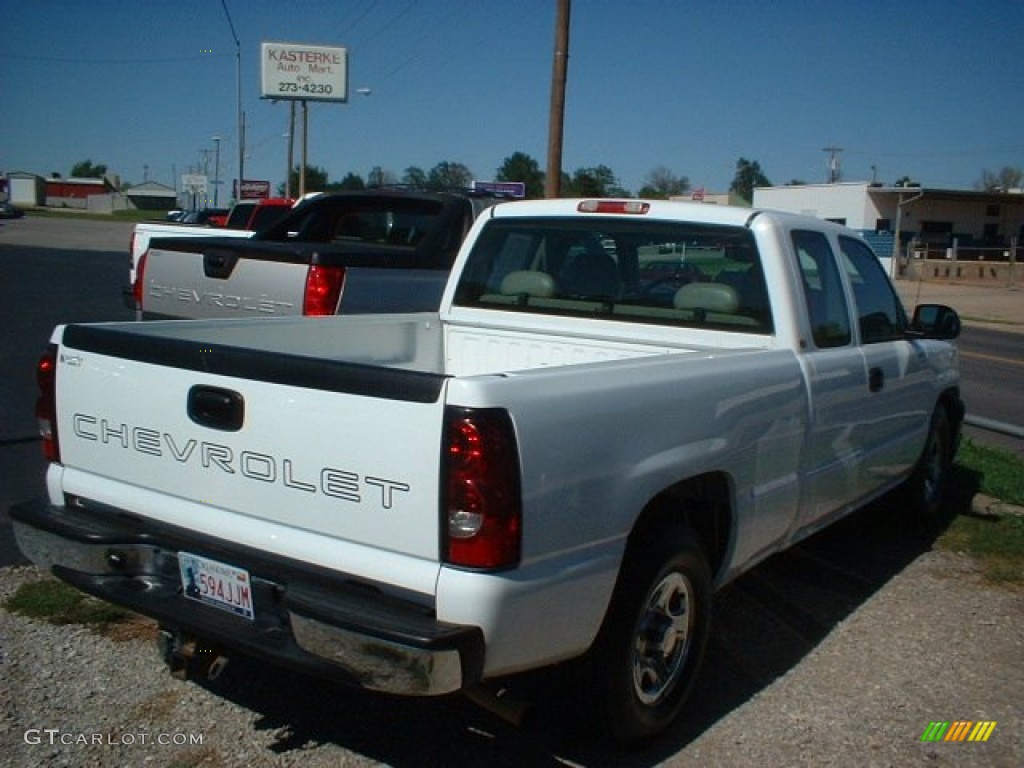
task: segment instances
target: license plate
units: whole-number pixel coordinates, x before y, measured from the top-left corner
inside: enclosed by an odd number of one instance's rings
[[[180,552],[178,558],[183,592],[186,597],[204,604],[213,606],[250,620],[254,619],[251,584],[248,572],[243,569],[189,553]]]

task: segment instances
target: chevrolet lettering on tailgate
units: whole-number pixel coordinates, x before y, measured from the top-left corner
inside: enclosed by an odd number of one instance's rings
[[[294,490],[324,495],[362,504],[365,494],[378,499],[382,508],[388,510],[394,507],[397,495],[411,492],[411,484],[398,480],[361,474],[336,467],[322,466],[312,473],[303,476],[296,468],[293,460],[251,450],[236,451],[229,446],[193,438],[176,438],[167,432],[115,422],[83,413],[75,413],[72,417],[73,433],[81,439],[163,458],[169,457],[182,464],[193,462],[205,469],[214,470],[265,483],[277,483]]]

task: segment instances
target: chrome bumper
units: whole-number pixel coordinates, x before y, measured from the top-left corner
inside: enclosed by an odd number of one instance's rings
[[[483,659],[483,638],[479,628],[439,623],[426,608],[353,582],[340,574],[209,538],[187,530],[117,514],[107,508],[54,507],[41,501],[13,506],[10,511],[18,547],[37,566],[92,595],[156,619],[161,624],[301,670],[363,688],[406,695],[443,695],[467,688],[479,681]],[[178,564],[178,551],[200,552],[250,571],[257,617],[253,622],[183,597]]]

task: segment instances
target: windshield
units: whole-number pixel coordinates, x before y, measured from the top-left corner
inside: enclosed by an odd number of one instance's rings
[[[772,333],[773,323],[760,258],[751,232],[745,228],[691,223],[594,217],[576,218],[494,219],[488,222],[474,246],[456,289],[455,304],[461,306],[650,323],[708,327],[747,333]]]

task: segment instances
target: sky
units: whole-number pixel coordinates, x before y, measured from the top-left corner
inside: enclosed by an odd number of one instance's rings
[[[459,162],[487,181],[513,152],[527,153],[546,169],[555,33],[556,0],[0,0],[0,172],[69,173],[73,165],[87,159],[134,185],[148,180],[174,187],[182,174],[200,170],[204,155],[212,178],[216,146],[220,148],[220,178],[230,184],[238,170],[238,68],[240,62],[246,178],[282,184],[287,166],[288,104],[260,99],[260,43],[267,41],[347,48],[350,98],[345,104],[309,102],[307,161],[338,182],[350,171],[366,178],[376,165],[400,178],[410,165],[428,171],[440,162]],[[832,147],[844,181],[892,182],[906,176],[929,187],[971,189],[984,170],[1024,167],[1024,1],[1007,0],[574,0],[571,15],[562,166],[566,172],[605,164],[624,188],[636,194],[655,168],[665,168],[709,192],[726,192],[741,158],[757,162],[772,184],[827,181]],[[295,163],[299,162],[301,126],[296,132]]]

